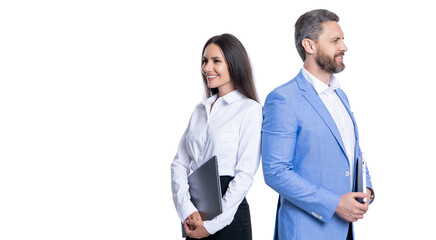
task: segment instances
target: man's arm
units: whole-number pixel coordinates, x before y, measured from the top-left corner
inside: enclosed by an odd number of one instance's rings
[[[276,92],[272,92],[266,99],[263,111],[264,118],[262,130],[262,163],[265,182],[272,188],[289,201],[320,220],[324,222],[328,222],[335,212],[340,200],[340,196],[325,189],[309,182],[294,171],[293,160],[299,126],[297,120],[292,103],[283,96]]]

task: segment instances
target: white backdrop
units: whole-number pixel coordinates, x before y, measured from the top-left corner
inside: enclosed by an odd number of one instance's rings
[[[362,150],[366,152],[377,198],[365,218],[356,224],[356,236],[360,239],[418,239],[434,237],[432,229],[435,215],[433,197],[435,161],[434,148],[436,131],[434,62],[435,48],[434,12],[429,1],[268,1],[155,1],[46,1],[1,1],[0,6],[0,239],[180,239],[180,224],[172,201],[170,182],[170,164],[194,106],[203,99],[203,88],[200,75],[201,50],[206,40],[215,35],[228,32],[236,35],[246,47],[252,62],[258,91],[262,105],[269,91],[294,77],[302,66],[293,42],[293,25],[300,14],[316,8],[326,8],[338,14],[349,51],[345,55],[346,70],[338,76],[350,102],[359,126]],[[272,239],[273,233],[277,194],[265,185],[260,168],[248,197],[251,209],[254,239]]]

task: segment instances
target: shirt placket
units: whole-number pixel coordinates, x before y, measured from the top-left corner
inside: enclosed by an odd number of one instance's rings
[[[216,113],[220,107],[221,103],[221,98],[218,98],[213,105],[213,108],[211,105],[211,110],[209,110],[208,114],[208,118],[207,122],[209,123],[210,119],[213,118]]]
[[[208,129],[209,131],[211,121],[213,121],[215,115],[220,107],[221,103],[221,99],[217,99],[213,105],[205,106],[206,116],[206,121],[205,126],[201,134],[202,151],[199,154],[199,159],[201,159],[203,164],[208,159],[204,159],[205,154],[206,152],[206,148],[208,143],[206,141],[208,138]]]

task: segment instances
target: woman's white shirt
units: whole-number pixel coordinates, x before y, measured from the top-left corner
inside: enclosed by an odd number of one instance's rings
[[[240,204],[250,188],[259,165],[260,159],[261,128],[262,122],[262,107],[259,103],[244,96],[237,89],[223,96],[217,99],[218,95],[214,95],[196,106],[187,128],[180,141],[177,153],[171,166],[173,199],[179,216],[182,222],[191,214],[197,210],[190,200],[187,178],[190,172],[195,170],[213,156],[217,156],[220,176],[234,176],[222,200],[223,213],[209,221],[204,221],[204,226],[209,233],[213,234],[231,223]]]

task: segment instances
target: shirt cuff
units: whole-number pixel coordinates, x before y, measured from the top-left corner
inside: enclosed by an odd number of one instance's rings
[[[222,230],[217,226],[215,226],[217,225],[212,223],[214,222],[208,221],[204,221],[204,226],[208,233],[212,235],[216,233],[217,231]]]
[[[179,217],[180,217],[182,222],[184,222],[186,218],[190,216],[193,213],[197,211],[198,211],[193,204],[189,201],[189,203],[185,205],[187,206],[182,206],[180,210]]]

